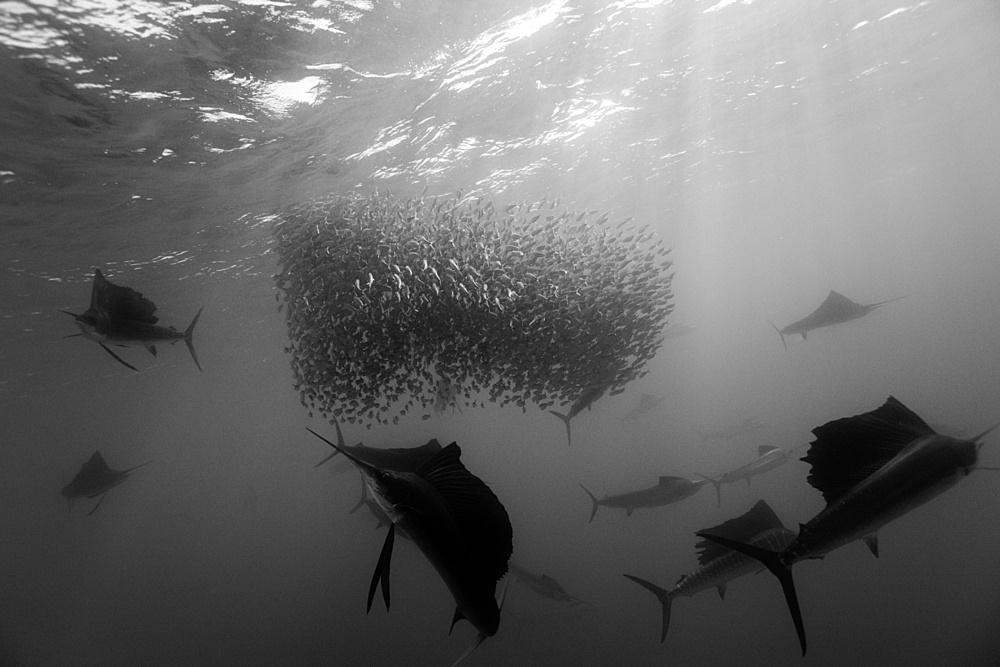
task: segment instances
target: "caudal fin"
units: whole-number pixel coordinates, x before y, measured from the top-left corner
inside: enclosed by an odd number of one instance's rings
[[[778,332],[782,342],[784,348],[787,352],[787,345],[785,340],[784,335],[780,329],[772,322],[768,320],[769,324]]]
[[[699,531],[698,536],[707,539],[734,550],[745,554],[759,561],[779,579],[799,639],[803,657],[806,652],[806,638],[803,621],[790,568],[783,563],[779,552],[764,549],[726,538]]]
[[[671,607],[671,602],[674,596],[668,591],[655,585],[648,581],[625,573],[623,576],[635,582],[653,593],[659,601],[662,607],[662,620],[661,643],[663,643],[669,627]]]
[[[203,306],[199,310],[187,328],[184,333],[184,341],[192,358],[201,373],[203,372],[196,354],[193,344],[193,331],[203,310]]]
[[[565,414],[555,411],[548,411],[554,415],[561,419],[565,424],[566,431],[567,435],[567,440],[568,446],[571,446],[571,425],[570,427],[571,418]]]
[[[594,518],[599,505],[599,500],[581,484],[578,485],[585,491],[592,501],[593,505],[591,514],[588,523],[593,521]]]

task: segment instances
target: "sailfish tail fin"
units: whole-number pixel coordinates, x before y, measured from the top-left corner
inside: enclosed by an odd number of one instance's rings
[[[599,500],[585,487],[581,484],[578,485],[587,493],[593,504],[592,512],[588,523],[593,521],[594,518],[599,505]]]
[[[622,575],[645,588],[654,594],[659,601],[662,607],[662,619],[661,644],[664,641],[669,627],[671,608],[671,603],[674,596],[668,591],[646,580],[627,574]]]
[[[550,410],[549,412],[559,418],[564,422],[566,430],[567,436],[567,442],[568,446],[571,446],[571,418],[567,415],[556,411]]]
[[[203,372],[201,367],[193,345],[193,331],[203,310],[203,306],[196,314],[191,322],[185,330],[183,339],[195,364],[201,372]]]
[[[768,319],[768,323],[778,332],[782,342],[784,348],[787,352],[787,345],[785,340],[784,335],[780,329],[772,322]]]
[[[780,553],[704,532],[697,532],[698,536],[707,539],[734,550],[745,554],[759,561],[779,579],[796,629],[803,656],[806,652],[806,638],[804,625],[790,568],[782,561]]]

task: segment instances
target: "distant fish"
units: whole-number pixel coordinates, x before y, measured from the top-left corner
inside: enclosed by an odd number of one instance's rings
[[[185,331],[181,332],[174,328],[157,325],[156,308],[154,303],[132,288],[116,285],[105,279],[100,270],[96,268],[90,306],[82,315],[63,310],[59,311],[73,316],[81,331],[80,335],[96,342],[117,361],[132,370],[137,371],[135,367],[121,359],[105,343],[121,347],[144,346],[153,356],[157,354],[155,343],[184,341],[198,369],[202,370],[192,342],[193,331],[203,309],[199,310]]]
[[[149,461],[125,470],[115,470],[110,468],[98,450],[94,452],[89,460],[81,466],[80,470],[68,484],[63,487],[61,494],[69,500],[82,497],[93,498],[100,496],[100,500],[86,516],[92,515],[98,508],[109,490],[125,481],[132,471],[149,463]]]
[[[570,423],[572,419],[585,409],[591,409],[592,404],[601,397],[602,397],[611,385],[610,381],[606,382],[596,382],[588,387],[586,391],[572,404],[568,413],[562,413],[549,409],[549,413],[554,415],[562,420],[565,425],[567,436],[567,444],[571,447],[571,428]]]
[[[461,392],[461,386],[440,377],[435,384],[435,395],[433,405],[433,410],[437,415],[441,415],[448,407],[457,408],[461,413],[461,409],[457,404],[456,400]]]
[[[726,587],[730,581],[761,569],[760,563],[745,554],[717,545],[706,538],[697,543],[699,567],[688,575],[682,576],[672,588],[664,589],[648,581],[629,574],[622,575],[652,592],[662,605],[662,620],[661,643],[665,640],[669,625],[672,599],[681,596],[690,597],[701,591],[717,588],[720,598],[724,598]],[[750,510],[739,517],[725,522],[705,531],[764,548],[783,549],[794,540],[796,533],[785,528],[768,504],[762,499]]]
[[[495,634],[499,626],[500,610],[495,598],[496,582],[506,573],[512,549],[512,529],[506,510],[490,489],[460,463],[460,447],[454,442],[432,455],[413,471],[401,471],[376,465],[358,456],[356,448],[346,448],[330,443],[355,464],[364,477],[369,491],[391,521],[369,590],[367,607],[369,611],[380,582],[387,610],[390,604],[389,569],[396,528],[405,531],[439,573],[454,597],[457,606],[451,625],[461,619],[468,619],[478,631],[478,639],[459,661],[487,637]]]
[[[703,444],[710,440],[730,440],[734,438],[747,435],[757,430],[764,428],[765,425],[759,420],[752,418],[746,418],[741,421],[717,430],[706,432],[697,431],[702,438]]]
[[[626,509],[626,516],[631,516],[632,512],[639,508],[652,508],[674,503],[694,495],[708,480],[704,479],[695,481],[684,478],[671,476],[661,476],[658,483],[652,487],[635,491],[612,495],[606,495],[600,500],[581,484],[581,488],[587,493],[593,503],[591,516],[589,521],[592,522],[597,510],[600,505],[609,507]]]
[[[582,604],[583,601],[568,594],[559,583],[547,575],[540,575],[528,571],[511,561],[508,565],[510,574],[514,576],[517,581],[538,595],[554,601],[571,605]]]
[[[759,457],[748,464],[714,477],[706,478],[715,488],[717,496],[717,506],[721,506],[721,484],[736,482],[744,478],[749,486],[752,477],[777,468],[789,461],[788,453],[778,447],[766,446],[758,447]]]
[[[812,465],[808,482],[823,494],[828,506],[801,527],[797,538],[783,550],[770,550],[703,530],[698,535],[758,559],[780,580],[795,626],[804,656],[806,650],[806,636],[790,567],[801,560],[818,558],[857,539],[865,539],[877,556],[876,531],[955,485],[977,467],[979,441],[996,426],[971,439],[961,440],[938,434],[925,422],[891,395],[882,406],[870,412],[834,420],[812,430],[816,438],[804,460]]]
[[[856,303],[839,293],[831,290],[824,302],[814,311],[807,316],[780,329],[772,323],[771,324],[778,332],[784,347],[788,349],[784,337],[799,334],[805,341],[808,331],[834,325],[863,317],[880,306],[906,297],[898,297],[884,301],[865,305]]]
[[[688,335],[695,331],[695,327],[690,325],[682,324],[672,324],[665,327],[662,333],[663,339],[668,339],[680,337]]]
[[[666,400],[664,396],[646,393],[643,393],[638,404],[634,407],[621,418],[621,422],[632,420],[653,410],[661,405]]]

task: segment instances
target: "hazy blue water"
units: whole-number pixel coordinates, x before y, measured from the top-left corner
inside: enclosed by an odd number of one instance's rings
[[[1000,654],[1000,496],[997,476],[984,471],[883,531],[878,561],[859,544],[795,569],[811,650],[802,661],[779,587],[769,574],[734,582],[723,602],[711,591],[676,601],[667,643],[658,644],[659,608],[652,596],[619,576],[627,571],[668,586],[695,566],[693,532],[743,512],[763,496],[791,527],[822,507],[797,461],[746,486],[725,487],[721,510],[708,490],[678,505],[632,515],[601,509],[592,525],[580,481],[600,495],[650,485],[658,475],[712,474],[749,461],[760,444],[796,447],[822,422],[875,408],[891,393],[928,419],[976,432],[1000,418],[999,124],[1000,12],[993,2],[651,2],[357,2],[346,3],[0,2],[0,416],[0,662],[19,665],[449,664],[473,638],[468,624],[447,635],[452,598],[417,550],[399,543],[393,564],[393,608],[364,615],[364,599],[383,536],[364,513],[347,515],[360,489],[355,475],[310,467],[327,452],[303,427],[330,429],[307,415],[292,387],[283,321],[274,304],[266,215],[283,204],[353,188],[407,193],[484,189],[502,202],[560,196],[566,204],[652,223],[675,252],[676,322],[695,326],[696,333],[667,342],[645,379],[576,420],[573,450],[566,449],[562,425],[550,415],[487,408],[379,430],[348,429],[347,439],[396,446],[458,439],[467,466],[489,482],[511,514],[518,562],[549,574],[593,606],[565,615],[512,583],[500,632],[477,650],[469,664],[988,665]],[[142,372],[133,374],[74,332],[62,309],[86,306],[94,266],[156,300],[164,321],[181,327],[205,304],[195,341],[206,373],[198,374],[182,346],[122,351]],[[862,321],[815,333],[783,350],[767,319],[783,325],[811,311],[831,288],[863,303],[909,294]],[[88,501],[68,512],[58,490],[96,447],[118,468],[152,460],[87,519]],[[702,444],[699,434],[751,416],[767,426],[745,438]],[[644,391],[667,395],[663,408],[635,422],[619,422]],[[982,453],[987,465],[999,462],[995,435]]]

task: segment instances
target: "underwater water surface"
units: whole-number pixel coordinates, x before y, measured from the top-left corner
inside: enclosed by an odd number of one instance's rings
[[[559,199],[564,207],[648,225],[671,251],[674,312],[648,373],[574,417],[571,448],[562,422],[532,404],[416,410],[392,425],[344,424],[346,441],[395,448],[458,441],[466,466],[490,486],[511,516],[516,564],[554,578],[584,604],[554,603],[511,581],[499,630],[468,658],[469,665],[845,665],[849,664],[992,665],[1000,654],[1000,476],[984,470],[881,530],[878,560],[860,542],[794,568],[810,649],[802,658],[779,584],[767,572],[732,582],[723,601],[713,590],[674,600],[670,631],[660,644],[660,609],[654,597],[620,575],[630,573],[667,587],[697,566],[694,533],[742,514],[761,498],[793,529],[824,507],[799,457],[772,471],[722,488],[720,508],[710,486],[675,504],[633,512],[601,507],[589,524],[590,498],[651,486],[659,476],[717,475],[755,459],[759,446],[803,447],[824,422],[874,409],[892,394],[932,424],[972,437],[1000,419],[1000,187],[1000,10],[993,2],[764,2],[760,0],[417,2],[131,2],[2,0],[0,15],[0,665],[450,665],[476,636],[467,623],[448,631],[455,603],[440,578],[414,546],[396,540],[392,607],[363,608],[384,533],[365,509],[349,514],[360,494],[358,474],[336,462],[313,468],[330,450],[305,427],[334,438],[333,426],[302,404],[293,376],[285,314],[276,308],[274,216],[292,205],[333,194],[391,193],[398,198],[480,192],[500,204]],[[202,373],[182,343],[115,349],[135,373],[84,338],[63,312],[87,309],[95,269],[155,301],[162,324],[184,329],[203,306],[193,338]],[[810,313],[834,289],[862,305],[906,296],[854,321],[781,340],[773,331]],[[116,470],[146,463],[87,515],[97,499],[68,502],[58,493],[97,449]],[[999,436],[992,434],[980,452],[983,466],[1000,466]]]

